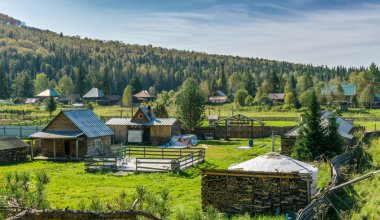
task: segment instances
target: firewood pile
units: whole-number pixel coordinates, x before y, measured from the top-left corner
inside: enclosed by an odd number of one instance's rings
[[[230,214],[244,213],[259,214],[275,214],[280,212],[297,211],[305,206],[309,203],[310,199],[309,185],[311,181],[311,177],[294,173],[290,174],[235,171],[221,170],[204,170],[202,177],[202,206],[205,208],[210,205],[218,209],[220,212]]]

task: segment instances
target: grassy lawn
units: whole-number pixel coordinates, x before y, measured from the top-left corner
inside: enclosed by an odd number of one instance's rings
[[[271,138],[264,138],[262,139],[255,139],[254,147],[250,150],[236,150],[237,147],[247,145],[248,139],[234,139],[230,141],[219,140],[205,141],[201,141],[199,146],[207,145],[206,154],[206,162],[196,167],[188,169],[179,174],[171,173],[132,174],[124,176],[117,176],[112,173],[86,173],[82,162],[75,163],[43,162],[34,162],[0,166],[0,185],[4,178],[5,173],[13,171],[24,171],[33,172],[41,170],[46,171],[51,178],[51,182],[47,185],[47,196],[53,208],[63,208],[78,209],[78,204],[81,202],[89,203],[92,198],[96,197],[100,198],[104,202],[113,200],[123,189],[130,194],[134,193],[136,185],[143,185],[153,192],[158,192],[163,188],[170,188],[174,210],[180,209],[191,210],[201,207],[201,183],[200,168],[217,168],[224,169],[232,164],[244,161],[268,152],[271,148]],[[276,150],[279,150],[280,139],[276,138]]]

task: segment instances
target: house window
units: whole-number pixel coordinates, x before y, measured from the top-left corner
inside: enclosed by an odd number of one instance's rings
[[[142,119],[143,118],[143,114],[138,114],[139,119]]]

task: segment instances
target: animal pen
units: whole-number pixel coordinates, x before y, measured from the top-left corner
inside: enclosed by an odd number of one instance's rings
[[[204,161],[205,157],[205,149],[201,148],[167,148],[151,147],[121,146],[120,154],[119,157],[96,157],[86,158],[85,163],[85,169],[89,171],[110,170],[119,171],[150,172],[178,172]]]

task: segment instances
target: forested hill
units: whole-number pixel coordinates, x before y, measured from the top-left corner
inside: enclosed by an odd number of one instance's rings
[[[121,94],[126,85],[131,82],[132,76],[138,76],[142,84],[143,89],[154,87],[157,91],[177,89],[187,77],[192,76],[201,81],[207,82],[210,86],[210,90],[214,89],[222,71],[221,63],[224,63],[224,72],[230,81],[230,85],[234,85],[234,80],[240,81],[239,77],[246,73],[252,74],[255,83],[259,84],[270,77],[270,73],[274,71],[280,79],[293,74],[296,78],[304,74],[311,78],[310,82],[327,81],[337,76],[343,81],[348,79],[348,75],[351,70],[341,67],[330,69],[326,67],[296,64],[255,58],[246,58],[230,56],[214,55],[196,52],[176,50],[149,46],[131,45],[115,41],[92,40],[86,38],[82,39],[78,36],[66,36],[46,30],[42,30],[26,26],[24,23],[0,13],[0,45],[1,65],[6,77],[7,85],[6,95],[3,91],[1,95],[9,97],[16,89],[13,85],[17,74],[22,73],[34,80],[37,74],[42,72],[46,74],[50,80],[50,86],[54,86],[64,75],[70,76],[74,84],[74,92],[82,94],[92,87],[97,87],[110,94]],[[279,89],[283,88],[286,80],[280,80]],[[231,86],[227,92],[234,93],[235,87]]]

